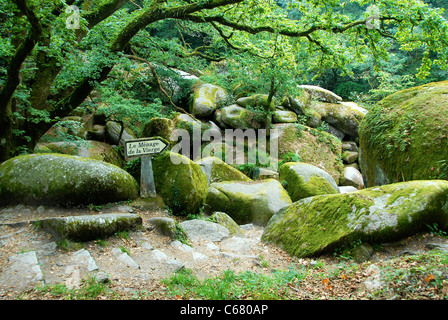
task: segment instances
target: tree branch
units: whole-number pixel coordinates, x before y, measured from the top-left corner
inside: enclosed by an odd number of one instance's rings
[[[157,73],[153,64],[147,60],[143,58],[133,55],[125,55],[130,59],[132,59],[137,61],[142,62],[148,65],[150,69],[154,79],[159,89],[162,93],[169,101],[172,106],[177,110],[183,113],[187,114],[192,117],[195,118],[195,117],[182,108],[178,106],[172,101],[171,97],[166,91],[163,87],[161,83],[160,78]]]

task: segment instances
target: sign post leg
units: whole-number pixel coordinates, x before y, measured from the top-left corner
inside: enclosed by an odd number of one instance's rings
[[[141,159],[141,169],[140,194],[141,198],[156,197],[155,183],[154,180],[153,171],[152,167],[151,156],[142,156]]]

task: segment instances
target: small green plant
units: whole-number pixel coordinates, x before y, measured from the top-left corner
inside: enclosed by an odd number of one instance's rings
[[[101,247],[105,247],[109,245],[109,244],[106,240],[102,239],[98,239],[94,242],[97,244],[101,246]]]
[[[237,274],[232,270],[224,270],[220,276],[199,280],[190,269],[183,269],[174,274],[170,278],[161,280],[166,286],[170,294],[177,296],[179,295],[189,299],[227,300],[234,299],[283,299],[288,298],[289,293],[288,284],[295,285],[307,276],[292,267],[286,271],[275,271],[269,275],[261,274],[249,271]]]
[[[174,238],[184,244],[191,246],[191,245],[187,236],[184,230],[177,224],[175,226],[175,233]]]
[[[127,254],[130,255],[130,253],[129,249],[125,248],[127,247],[121,246],[120,245],[120,249],[122,252]]]
[[[129,238],[129,236],[128,231],[124,230],[120,231],[119,231],[115,234],[119,237],[123,239],[128,240]]]
[[[68,239],[57,240],[56,243],[58,248],[64,251],[76,251],[84,248],[84,246],[83,244],[78,242],[74,242]]]
[[[440,230],[437,223],[433,223],[432,225],[428,224],[427,225],[427,226],[433,234],[443,237],[448,238],[448,235],[446,231]]]

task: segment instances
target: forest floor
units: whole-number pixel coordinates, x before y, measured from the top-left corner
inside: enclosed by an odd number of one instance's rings
[[[296,258],[290,256],[278,247],[266,244],[260,240],[264,228],[254,226],[245,231],[245,240],[250,244],[235,255],[230,254],[232,248],[224,247],[224,241],[219,244],[218,254],[199,250],[207,244],[196,243],[192,253],[175,249],[171,238],[161,235],[146,222],[151,217],[168,215],[164,210],[134,210],[142,216],[144,228],[130,231],[125,235],[116,235],[102,241],[97,240],[83,243],[58,243],[52,253],[44,256],[40,262],[46,280],[44,284],[19,292],[0,287],[0,300],[82,300],[132,300],[137,299],[154,300],[213,299],[264,300],[446,300],[448,295],[448,239],[445,233],[437,230],[418,234],[397,242],[377,245],[369,260],[356,263],[348,252],[339,252],[312,258]],[[23,207],[2,208],[0,212],[0,274],[7,269],[11,255],[47,247],[52,241],[51,236],[31,223],[25,223],[42,217],[102,213],[88,208],[72,209],[49,209]],[[68,257],[81,248],[86,249],[101,269],[109,275],[107,281],[99,282],[93,277],[85,277],[75,286],[69,286],[64,276]],[[150,243],[152,252],[156,249],[183,263],[182,267],[172,273],[165,265],[143,268],[148,251],[143,248],[143,243]],[[115,248],[120,248],[141,265],[138,269],[128,268],[120,269],[115,264],[116,257],[112,253]],[[207,254],[207,259],[196,259]]]

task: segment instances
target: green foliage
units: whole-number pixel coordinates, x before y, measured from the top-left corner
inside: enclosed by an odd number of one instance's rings
[[[171,278],[161,280],[167,287],[172,296],[180,295],[184,298],[191,299],[224,300],[249,299],[262,300],[282,299],[287,298],[289,293],[287,285],[296,283],[305,278],[305,274],[300,272],[297,269],[291,268],[284,271],[275,271],[270,275],[266,275],[248,271],[238,274],[231,270],[226,270],[219,276],[212,278],[207,278],[201,281],[188,269],[183,269],[169,277]]]

